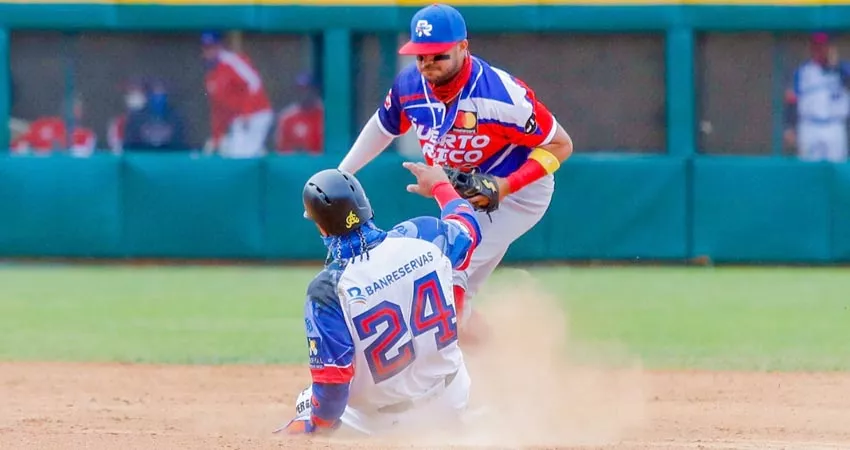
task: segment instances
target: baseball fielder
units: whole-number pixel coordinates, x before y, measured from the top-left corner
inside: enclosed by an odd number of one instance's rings
[[[850,64],[838,60],[837,49],[830,46],[830,37],[825,33],[814,33],[811,38],[810,45],[812,58],[800,66],[795,72],[793,89],[786,93],[787,102],[785,139],[787,143],[793,145],[796,141],[800,159],[808,161],[822,161],[841,162],[847,160],[848,146],[847,121],[850,110],[850,98],[847,88],[850,83]]]
[[[454,278],[455,299],[461,312],[462,340],[478,341],[476,322],[472,320],[470,300],[502,259],[511,243],[537,224],[547,209],[554,190],[554,173],[572,153],[572,140],[552,114],[523,81],[469,53],[465,21],[457,10],[447,5],[435,4],[419,10],[412,19],[410,26],[411,40],[399,50],[401,54],[416,55],[417,61],[398,74],[383,104],[363,128],[358,138],[338,167],[354,174],[382,152],[397,137],[411,130],[415,130],[427,163],[455,168],[473,167],[477,172],[470,176],[452,176],[460,182],[454,187],[478,209],[483,238],[467,269],[456,271]]]
[[[418,163],[404,163],[418,181],[410,190],[436,199],[441,208],[441,218],[419,217],[402,222],[387,232],[375,226],[369,201],[357,179],[353,175],[334,169],[321,171],[309,179],[302,193],[306,215],[315,222],[328,249],[328,260],[324,269],[308,286],[305,319],[312,385],[300,394],[296,408],[296,417],[278,431],[295,434],[335,430],[342,425],[369,435],[416,426],[439,426],[457,419],[467,405],[471,380],[458,345],[456,306],[451,286],[453,270],[465,269],[480,238],[479,226],[470,203],[458,196],[442,169]]]

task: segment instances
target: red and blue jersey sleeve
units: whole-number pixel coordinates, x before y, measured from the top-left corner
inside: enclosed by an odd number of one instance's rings
[[[333,427],[341,416],[347,404],[349,393],[349,384],[354,374],[354,344],[342,311],[336,288],[336,277],[334,271],[324,270],[312,281],[308,288],[308,296],[305,308],[305,321],[313,395],[311,415],[317,426]]]
[[[447,242],[451,243],[450,256],[453,266],[457,270],[463,270],[468,267],[472,254],[480,242],[481,238],[480,226],[472,206],[467,200],[460,198],[452,186],[445,183],[434,191],[435,198],[441,206],[441,221],[446,224],[446,236]]]
[[[411,124],[404,112],[403,106],[400,99],[400,84],[397,80],[389,91],[383,103],[377,112],[379,125],[386,134],[393,136],[399,136],[405,134],[409,129]]]
[[[472,254],[480,241],[481,232],[478,221],[469,202],[461,198],[457,198],[449,201],[443,206],[440,219],[426,216],[413,218],[399,224],[393,229],[390,235],[410,237],[431,242],[437,246],[445,256],[449,258],[455,270],[464,270],[468,265]]]
[[[549,143],[554,135],[556,126],[555,118],[549,110],[537,97],[534,91],[521,80],[512,76],[508,83],[514,83],[513,88],[525,92],[524,98],[514,106],[521,117],[528,117],[523,126],[514,126],[504,127],[507,140],[513,144],[532,148]]]
[[[313,381],[324,383],[347,383],[353,378],[354,372],[353,362],[355,354],[354,343],[343,314],[342,308],[337,294],[335,278],[333,272],[325,270],[313,280],[308,288],[308,296],[305,308],[305,323],[309,356],[309,365]]]

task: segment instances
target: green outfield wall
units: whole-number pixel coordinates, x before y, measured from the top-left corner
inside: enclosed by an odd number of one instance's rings
[[[219,258],[301,260],[319,259],[325,254],[312,224],[303,218],[299,195],[304,182],[316,170],[335,166],[354,138],[355,62],[351,55],[357,33],[404,32],[414,11],[428,2],[366,0],[361,2],[207,1],[122,1],[80,3],[0,2],[0,121],[7,123],[10,114],[9,33],[24,30],[171,32],[212,28],[268,32],[308,32],[320,35],[319,65],[324,73],[327,157],[270,157],[239,162],[179,155],[98,156],[89,159],[0,157],[0,256],[64,256],[106,258]],[[512,247],[507,261],[570,260],[682,260],[704,256],[727,262],[840,262],[850,260],[850,165],[808,164],[778,157],[763,158],[698,156],[696,146],[695,46],[699,32],[840,30],[850,28],[850,4],[828,1],[795,1],[772,5],[761,2],[718,4],[714,2],[562,2],[548,1],[484,2],[458,1],[473,36],[477,32],[595,32],[602,33],[661,32],[665,39],[666,156],[574,156],[557,175],[557,192],[546,218]],[[433,203],[404,192],[410,177],[400,166],[401,157],[386,155],[359,174],[374,201],[379,225],[389,226],[409,216],[438,213]],[[381,45],[387,61],[394,61],[394,45]],[[9,130],[0,126],[0,148],[7,147]]]
[[[579,156],[573,158],[557,173],[556,194],[544,220],[518,241],[507,255],[507,261],[566,260],[658,260],[679,261],[704,255],[721,262],[799,262],[822,263],[850,261],[850,166],[800,162],[775,158],[685,158],[650,156]],[[225,258],[271,260],[312,260],[324,257],[324,250],[313,224],[304,218],[300,197],[303,184],[313,172],[336,165],[336,158],[301,156],[232,161],[219,159],[148,155],[117,157],[104,155],[90,159],[0,157],[0,256],[64,256],[106,258]],[[382,156],[359,174],[374,204],[378,224],[386,228],[411,216],[439,214],[435,203],[404,191],[412,179],[397,156]]]

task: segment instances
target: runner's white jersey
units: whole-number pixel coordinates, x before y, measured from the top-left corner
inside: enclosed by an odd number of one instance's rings
[[[457,344],[457,318],[452,289],[452,262],[434,242],[403,236],[415,224],[408,222],[391,232],[386,240],[369,253],[369,261],[357,261],[346,268],[339,281],[341,303],[355,344],[355,367],[365,369],[355,371],[348,405],[356,408],[368,410],[370,406],[383,406],[422,396],[460,368],[464,360]]]
[[[480,229],[470,203],[458,198],[447,203],[442,209],[441,217],[419,217],[403,222],[387,232],[376,229],[367,232],[363,240],[369,250],[352,257],[344,254],[346,246],[339,247],[341,252],[310,284],[305,309],[305,319],[314,392],[317,386],[345,386],[347,405],[366,413],[407,401],[414,401],[449,383],[464,363],[458,344],[458,318],[453,294],[452,271],[465,269],[480,238]]]

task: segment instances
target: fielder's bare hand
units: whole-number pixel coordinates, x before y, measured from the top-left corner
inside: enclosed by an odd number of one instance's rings
[[[421,195],[428,198],[433,196],[432,192],[435,185],[442,182],[449,183],[449,179],[441,166],[431,166],[421,163],[404,162],[403,166],[411,172],[416,178],[417,184],[412,184],[407,186],[407,191]]]

